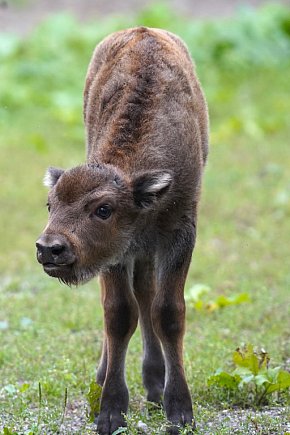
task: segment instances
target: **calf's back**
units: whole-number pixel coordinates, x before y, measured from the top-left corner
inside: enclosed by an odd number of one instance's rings
[[[88,69],[84,94],[84,116],[87,138],[87,162],[103,162],[120,168],[129,176],[141,170],[154,169],[171,169],[175,176],[175,185],[190,199],[198,199],[201,172],[207,157],[208,145],[208,120],[206,104],[187,49],[178,37],[164,30],[141,27],[114,33],[97,46]]]

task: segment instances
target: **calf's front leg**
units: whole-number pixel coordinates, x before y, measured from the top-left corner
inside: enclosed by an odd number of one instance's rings
[[[106,356],[103,355],[102,365],[106,364],[106,371],[104,367],[102,371],[106,373],[102,392],[100,412],[97,421],[97,430],[100,435],[110,435],[120,427],[127,425],[122,414],[127,412],[129,397],[128,391],[125,380],[125,375],[124,370],[127,347],[130,339],[137,326],[138,318],[138,307],[133,293],[130,274],[125,266],[116,266],[101,275],[103,296]]]
[[[193,430],[195,426],[192,411],[192,403],[190,394],[185,377],[183,365],[183,339],[185,327],[185,315],[184,286],[195,241],[195,227],[192,223],[184,228],[173,232],[170,237],[166,237],[159,251],[158,262],[157,293],[152,306],[152,318],[155,331],[161,341],[164,353],[166,374],[165,378],[164,401],[164,406],[167,418],[172,424],[167,433],[172,434],[178,434],[180,426],[189,425]]]

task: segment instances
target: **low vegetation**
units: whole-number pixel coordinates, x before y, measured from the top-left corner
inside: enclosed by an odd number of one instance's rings
[[[198,239],[187,284],[187,332],[185,338],[185,364],[194,404],[198,434],[285,434],[290,431],[287,418],[289,366],[289,256],[290,212],[289,94],[290,10],[273,4],[257,12],[246,8],[231,20],[191,21],[177,17],[163,6],[155,6],[134,18],[120,17],[81,26],[68,15],[58,15],[45,22],[23,41],[9,34],[0,34],[0,117],[1,229],[0,286],[0,432],[6,435],[52,433],[92,433],[94,426],[90,421],[87,396],[95,374],[95,366],[101,351],[102,312],[100,306],[97,280],[77,289],[70,289],[44,275],[35,261],[34,243],[46,222],[46,190],[41,184],[45,168],[50,165],[69,167],[85,161],[82,115],[82,91],[86,68],[95,44],[104,36],[117,29],[138,24],[169,28],[185,39],[197,64],[197,70],[208,100],[211,120],[211,151],[205,176],[198,230]],[[141,339],[138,331],[131,341],[128,354],[127,377],[131,397],[128,424],[130,434],[145,433],[160,434],[167,425],[162,409],[149,410],[141,380]],[[234,366],[227,363],[235,348]],[[257,355],[253,349],[267,349]],[[268,365],[268,351],[272,359]]]
[[[235,368],[231,373],[227,372],[222,369],[218,369],[215,374],[209,377],[207,385],[216,387],[220,395],[220,387],[232,395],[232,399],[243,404],[260,406],[269,403],[270,397],[273,393],[283,394],[290,386],[290,372],[283,370],[279,366],[272,368],[269,366],[270,358],[267,352],[262,349],[258,355],[254,350],[252,345],[248,345],[241,349],[237,348],[232,357]]]

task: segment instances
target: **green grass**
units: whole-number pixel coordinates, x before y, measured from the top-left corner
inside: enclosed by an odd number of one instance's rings
[[[35,261],[34,242],[46,223],[46,190],[42,185],[42,177],[48,165],[67,167],[84,162],[85,154],[81,107],[84,76],[95,43],[103,36],[118,28],[136,23],[171,28],[185,38],[196,60],[198,72],[208,99],[211,122],[211,150],[205,174],[198,230],[198,239],[187,283],[187,290],[196,283],[203,283],[212,289],[204,298],[209,301],[221,295],[230,296],[247,292],[252,302],[226,307],[213,312],[195,310],[189,303],[187,311],[187,332],[185,338],[185,365],[199,428],[197,433],[225,434],[230,433],[285,433],[289,396],[283,394],[272,396],[269,405],[282,411],[279,418],[251,414],[240,420],[239,432],[233,432],[228,414],[221,420],[221,410],[233,407],[236,402],[225,393],[207,387],[207,379],[220,367],[227,369],[234,349],[244,343],[251,342],[257,348],[264,348],[271,354],[271,365],[289,369],[289,291],[290,283],[289,260],[290,209],[289,94],[289,64],[286,60],[290,44],[287,25],[290,10],[284,9],[283,20],[280,8],[267,9],[255,17],[247,12],[236,18],[235,26],[226,27],[220,22],[190,22],[179,20],[157,8],[134,20],[121,18],[104,22],[101,26],[79,26],[70,18],[61,15],[47,22],[25,41],[21,42],[11,36],[0,37],[1,68],[0,87],[1,106],[0,111],[0,172],[1,176],[0,207],[1,248],[0,267],[0,428],[7,427],[19,433],[55,433],[60,429],[66,388],[69,393],[62,433],[91,433],[85,414],[86,393],[95,374],[95,366],[100,355],[102,335],[102,316],[97,280],[77,289],[67,288],[45,275]],[[127,361],[127,379],[131,397],[129,421],[130,433],[137,433],[138,421],[143,420],[156,435],[165,422],[162,412],[147,417],[141,377],[141,344],[139,330],[131,341]],[[247,31],[255,21],[261,27],[259,35],[252,34],[252,53],[248,48]],[[265,29],[273,30],[268,37]],[[39,396],[39,382],[41,386],[41,402]]]

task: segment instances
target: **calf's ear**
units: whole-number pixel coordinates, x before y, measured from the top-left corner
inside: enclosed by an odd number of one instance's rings
[[[172,174],[168,171],[151,171],[139,174],[134,178],[133,183],[133,195],[135,203],[138,207],[143,208],[148,208],[151,206],[164,196],[165,196],[169,189],[172,182]]]
[[[61,176],[64,172],[64,170],[59,168],[51,167],[49,167],[46,172],[43,180],[43,184],[47,187],[52,188],[57,182]]]

